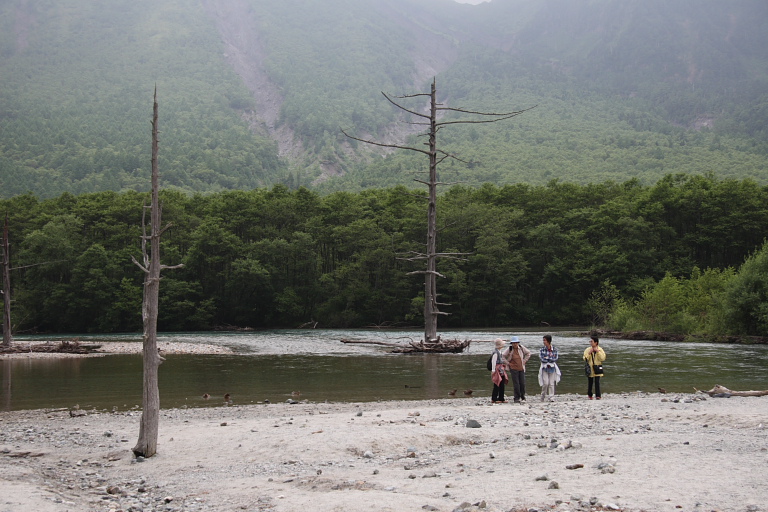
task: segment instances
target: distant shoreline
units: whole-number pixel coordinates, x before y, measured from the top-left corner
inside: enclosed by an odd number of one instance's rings
[[[9,350],[0,346],[0,359],[32,359],[102,357],[110,355],[142,354],[144,344],[140,341],[103,342],[99,344],[72,342],[49,341],[45,342],[14,342]],[[652,331],[616,331],[597,329],[587,331],[579,330],[561,330],[566,328],[553,327],[551,332],[572,332],[574,336],[589,336],[595,334],[602,338],[672,342],[733,344],[738,345],[768,345],[768,337],[725,335],[691,335]],[[157,346],[161,353],[172,354],[192,354],[203,355],[234,354],[232,349],[222,345],[158,341]],[[524,332],[529,329],[500,329],[495,332]]]
[[[595,334],[601,337],[621,339],[679,342],[708,343],[737,344],[747,344],[751,345],[760,344],[768,344],[768,337],[754,336],[722,335],[707,335],[677,334],[664,332],[650,331],[613,331],[596,329],[581,334],[587,336]]]
[[[0,359],[26,359],[63,358],[102,357],[110,355],[131,354],[141,354],[143,350],[143,342],[110,342],[97,345],[87,344],[78,344],[84,351],[72,351],[66,348],[56,350],[61,344],[57,342],[38,342],[36,343],[13,343],[11,352],[0,350]],[[219,345],[158,341],[157,346],[161,354],[189,354],[206,355],[231,354],[235,352],[228,347]]]

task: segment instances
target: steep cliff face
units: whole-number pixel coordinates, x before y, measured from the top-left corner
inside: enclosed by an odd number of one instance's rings
[[[207,13],[215,22],[226,50],[223,56],[241,78],[251,92],[256,107],[254,111],[243,112],[243,116],[248,122],[252,130],[257,133],[267,133],[278,143],[279,155],[289,157],[298,157],[303,152],[303,145],[290,127],[284,124],[278,124],[279,114],[284,98],[280,90],[267,74],[264,63],[266,56],[265,49],[260,37],[259,29],[253,14],[252,4],[247,0],[203,0],[203,5]]]
[[[14,22],[13,26],[15,39],[16,49],[17,52],[23,52],[28,48],[29,44],[28,38],[30,29],[34,22],[34,17],[32,13],[27,0],[24,0],[18,4],[15,8]]]

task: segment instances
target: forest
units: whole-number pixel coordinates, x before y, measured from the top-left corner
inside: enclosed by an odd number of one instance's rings
[[[720,179],[713,176],[667,175],[651,187],[635,181],[579,185],[554,180],[545,185],[452,186],[438,200],[438,251],[468,253],[465,259],[439,261],[438,293],[448,315],[441,321],[441,328],[526,326],[605,325],[633,328],[652,317],[657,329],[765,335],[768,248],[763,247],[768,216],[768,188],[751,180]],[[163,263],[185,267],[165,272],[161,287],[159,329],[166,331],[201,330],[235,326],[242,328],[298,327],[312,321],[320,327],[423,326],[423,280],[407,273],[420,267],[405,259],[411,251],[422,250],[426,234],[426,202],[424,196],[402,186],[325,194],[278,185],[268,188],[191,195],[167,190],[162,192],[163,219],[173,225],[163,238]],[[142,273],[130,260],[140,256],[141,212],[147,193],[108,191],[43,199],[27,194],[0,201],[0,210],[8,212],[12,273],[12,315],[15,332],[120,332],[141,330]],[[669,316],[685,310],[686,318]]]

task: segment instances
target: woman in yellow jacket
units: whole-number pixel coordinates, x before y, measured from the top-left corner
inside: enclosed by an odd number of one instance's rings
[[[588,399],[593,400],[593,382],[594,384],[595,396],[599,401],[601,398],[600,379],[603,375],[602,368],[602,364],[606,357],[604,350],[599,345],[599,338],[594,335],[590,337],[590,347],[585,349],[583,357],[590,367],[590,373],[588,377]],[[594,369],[597,365],[598,370]]]

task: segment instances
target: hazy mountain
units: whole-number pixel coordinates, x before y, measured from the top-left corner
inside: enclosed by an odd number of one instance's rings
[[[250,188],[280,182],[329,190],[408,183],[427,163],[417,155],[382,151],[345,139],[339,128],[384,142],[402,141],[417,132],[380,93],[397,95],[425,92],[434,77],[443,104],[495,112],[538,106],[511,121],[490,125],[455,126],[442,131],[438,143],[472,165],[445,162],[441,179],[471,183],[543,182],[553,179],[582,182],[636,178],[650,183],[671,172],[703,173],[768,181],[768,6],[764,0],[497,0],[472,6],[448,0],[203,0],[193,3],[176,0],[93,1],[9,0],[0,3],[0,195],[6,197],[30,191],[42,196],[103,190],[147,189],[149,160],[149,123],[153,88],[157,85],[160,104],[161,170],[164,186],[190,191]]]

